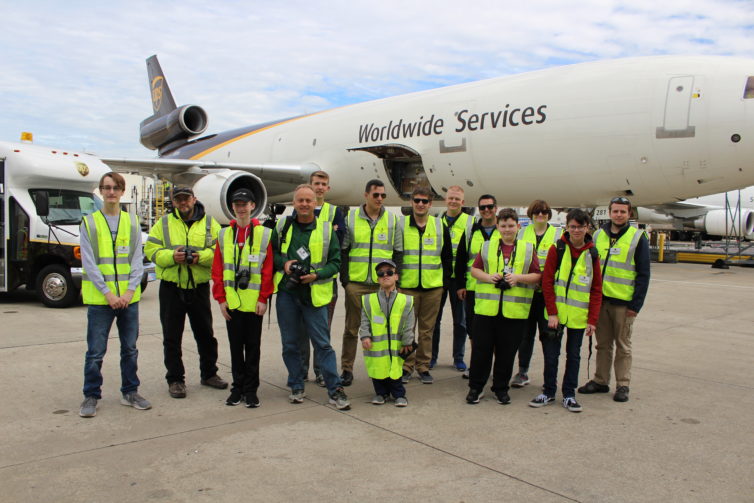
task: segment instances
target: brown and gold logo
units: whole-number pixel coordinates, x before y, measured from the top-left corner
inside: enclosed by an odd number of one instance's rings
[[[85,163],[81,162],[75,162],[76,168],[80,175],[84,177],[88,175],[90,171],[88,167]]]
[[[163,87],[164,78],[161,76],[156,76],[152,81],[151,85],[151,89],[153,110],[156,114],[160,108],[163,95]]]

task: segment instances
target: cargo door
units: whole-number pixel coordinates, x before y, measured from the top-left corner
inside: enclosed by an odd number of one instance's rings
[[[676,76],[669,79],[667,89],[663,125],[656,128],[656,138],[660,139],[665,138],[686,138],[695,136],[695,126],[689,124],[691,103],[694,80],[694,76]]]

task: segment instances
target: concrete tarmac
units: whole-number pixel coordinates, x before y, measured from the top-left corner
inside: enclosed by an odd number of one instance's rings
[[[480,405],[466,405],[467,382],[451,366],[451,315],[446,307],[439,365],[433,372],[435,384],[423,385],[414,378],[407,387],[409,407],[371,406],[372,387],[359,354],[354,385],[346,389],[353,409],[341,412],[328,405],[326,391],[309,382],[305,404],[290,405],[275,313],[264,322],[261,366],[260,409],[224,406],[228,392],[200,386],[196,346],[187,323],[184,345],[188,398],[175,400],[166,393],[156,283],[150,284],[140,305],[139,374],[142,394],[152,402],[153,410],[141,411],[119,405],[119,343],[114,328],[103,370],[105,384],[96,418],[79,418],[85,347],[86,307],[57,310],[45,308],[25,292],[0,296],[0,384],[3,405],[0,409],[0,502],[157,501],[535,501],[539,502],[754,501],[754,269],[718,270],[695,264],[653,264],[650,293],[633,329],[634,354],[630,402],[616,403],[610,394],[577,396],[585,411],[575,415],[557,404],[537,410],[527,406],[542,385],[542,355],[537,343],[530,373],[532,385],[511,391],[512,404],[500,406],[488,390]],[[220,347],[219,374],[230,381],[230,360],[225,325],[213,301],[214,324]],[[332,341],[339,358],[344,315],[342,296],[333,322]],[[579,384],[586,382],[588,345],[584,342]]]

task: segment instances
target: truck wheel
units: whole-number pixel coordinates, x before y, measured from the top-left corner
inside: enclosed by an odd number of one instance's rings
[[[77,300],[79,293],[78,289],[74,285],[69,272],[64,266],[57,264],[52,264],[43,268],[37,278],[36,291],[39,298],[46,306],[56,308],[62,308],[70,306]]]

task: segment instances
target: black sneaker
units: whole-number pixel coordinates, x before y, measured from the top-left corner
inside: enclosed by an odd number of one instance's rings
[[[422,383],[425,384],[432,384],[433,382],[433,378],[429,372],[428,371],[424,371],[419,373],[419,377]]]
[[[506,405],[511,403],[510,395],[506,392],[499,392],[497,393],[496,394],[497,402],[502,405]]]
[[[583,387],[578,388],[578,392],[584,394],[605,393],[609,392],[609,386],[607,385],[597,383],[593,380],[589,380]]]
[[[582,406],[576,401],[575,397],[567,397],[563,399],[563,407],[572,412],[578,413],[582,411]]]
[[[616,390],[613,399],[618,402],[627,402],[629,399],[629,386],[619,386]]]
[[[341,384],[346,387],[351,385],[353,381],[353,375],[351,371],[343,370],[343,371],[340,377],[341,379]]]
[[[411,378],[412,372],[408,371],[404,369],[402,374],[401,381],[404,385],[409,383]]]
[[[256,408],[260,406],[260,402],[258,398],[256,393],[250,393],[245,396],[246,407],[249,408]]]
[[[240,391],[234,390],[232,390],[230,395],[226,400],[226,402],[225,402],[227,406],[235,406],[239,404],[242,400],[243,396]]]
[[[478,404],[480,400],[484,396],[484,392],[482,391],[477,390],[473,389],[470,389],[469,392],[466,397],[466,402],[469,404]]]

